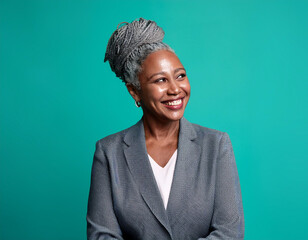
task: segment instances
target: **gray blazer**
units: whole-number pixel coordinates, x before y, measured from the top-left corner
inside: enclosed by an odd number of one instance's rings
[[[147,154],[143,124],[142,119],[135,125],[118,133],[105,137],[97,142],[93,162],[87,216],[87,236],[89,240],[123,239],[128,240],[218,240],[234,239],[238,240],[244,238],[244,221],[240,185],[232,147],[228,134],[190,123],[183,117],[180,121],[180,128],[177,159],[167,209],[164,207]]]

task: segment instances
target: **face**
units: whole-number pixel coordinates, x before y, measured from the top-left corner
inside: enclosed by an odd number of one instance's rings
[[[136,101],[140,101],[145,116],[154,118],[161,121],[175,121],[181,119],[190,96],[190,85],[184,68],[177,56],[173,53],[167,50],[159,50],[147,56],[147,57],[142,64],[142,69],[139,75],[139,78],[141,90],[129,90],[131,94]]]

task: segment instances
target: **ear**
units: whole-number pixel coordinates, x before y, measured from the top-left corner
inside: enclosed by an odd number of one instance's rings
[[[128,91],[135,101],[139,102],[141,100],[139,91],[132,85],[132,84],[128,83],[126,85]]]

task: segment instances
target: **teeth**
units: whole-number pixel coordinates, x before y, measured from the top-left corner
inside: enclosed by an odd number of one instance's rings
[[[182,99],[178,99],[180,100],[176,100],[171,102],[166,102],[166,105],[180,105],[182,103]]]

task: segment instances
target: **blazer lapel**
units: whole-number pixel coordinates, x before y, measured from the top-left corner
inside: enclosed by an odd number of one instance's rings
[[[194,183],[196,180],[198,167],[200,159],[201,149],[200,145],[196,142],[197,135],[191,123],[189,122],[183,117],[180,121],[180,129],[178,147],[178,152],[176,164],[174,172],[173,180],[170,192],[167,208],[167,214],[171,228],[182,212],[188,205],[188,201],[191,199],[193,192],[191,192],[193,189]]]
[[[127,162],[129,168],[136,182],[139,187],[140,192],[144,200],[149,208],[155,216],[168,231],[172,237],[172,234],[168,219],[158,187],[150,164],[148,158],[145,141],[144,127],[141,119],[137,124],[130,128],[128,130],[124,138],[124,140],[127,146],[124,148],[124,152]]]

